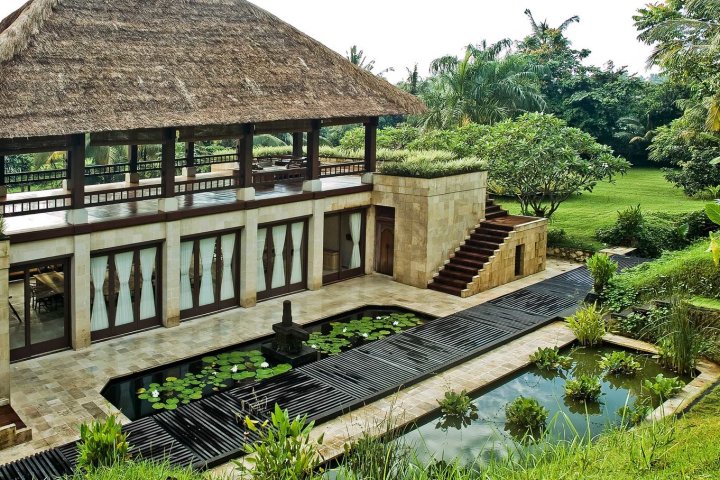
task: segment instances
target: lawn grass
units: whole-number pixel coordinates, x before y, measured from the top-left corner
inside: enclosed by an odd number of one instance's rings
[[[592,193],[586,193],[563,202],[551,221],[550,229],[564,229],[570,238],[598,248],[604,247],[595,237],[595,233],[598,228],[612,225],[616,221],[617,211],[640,204],[644,212],[686,213],[703,209],[707,201],[689,198],[682,191],[666,181],[661,170],[650,168],[632,168],[626,175],[617,178],[614,184],[600,183]],[[520,208],[517,201],[501,197],[497,202],[514,214],[520,214]]]
[[[691,305],[696,307],[711,310],[716,310],[720,311],[720,300],[715,298],[701,297],[697,296],[690,299],[689,302]]]

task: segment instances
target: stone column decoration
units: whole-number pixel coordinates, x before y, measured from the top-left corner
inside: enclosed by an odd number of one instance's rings
[[[238,140],[237,154],[238,158],[239,176],[237,194],[237,199],[241,201],[247,201],[254,200],[255,196],[255,190],[253,186],[253,142],[255,126],[251,124],[247,124],[243,126],[243,134]]]
[[[320,156],[319,152],[320,144],[320,134],[321,122],[318,120],[312,120],[312,129],[307,136],[307,164],[306,179],[303,185],[303,190],[313,192],[322,190],[320,164]]]
[[[374,270],[376,238],[376,214],[375,207],[372,206],[366,210],[366,224],[365,247],[365,261],[364,270],[365,274],[372,274]]]
[[[181,226],[179,221],[174,221],[165,223],[166,229],[162,255],[162,275],[164,291],[162,298],[162,322],[165,327],[170,328],[180,325],[180,267],[179,263],[180,253],[180,246]]]
[[[138,170],[139,153],[139,149],[138,145],[128,145],[128,155],[129,173],[126,174],[126,182],[132,184],[139,184],[140,180]]]
[[[318,199],[313,201],[313,209],[312,216],[308,222],[308,254],[307,277],[307,288],[310,290],[319,290],[323,284],[323,263],[325,204],[325,199]]]
[[[90,286],[91,282],[90,261],[91,246],[89,234],[73,236],[74,252],[70,263],[71,275],[71,297],[65,300],[70,302],[71,329],[71,340],[74,350],[90,347],[91,341],[91,293]]]
[[[241,231],[240,274],[240,306],[247,308],[255,306],[257,302],[257,285],[258,257],[257,248],[258,222],[258,210],[254,209],[245,211],[246,218],[245,225]]]
[[[9,266],[10,240],[3,236],[0,240],[0,405],[10,404],[11,391],[10,364],[9,301]]]

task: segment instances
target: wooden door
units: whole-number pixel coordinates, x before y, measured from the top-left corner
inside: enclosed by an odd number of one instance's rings
[[[376,270],[379,273],[391,276],[393,275],[394,255],[394,223],[387,220],[379,220],[377,226],[377,236],[376,249],[377,253]]]

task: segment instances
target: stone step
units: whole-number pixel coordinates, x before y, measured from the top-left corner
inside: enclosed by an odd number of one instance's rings
[[[461,295],[462,289],[454,287],[444,285],[433,282],[428,285],[429,289],[448,294],[460,297]]]

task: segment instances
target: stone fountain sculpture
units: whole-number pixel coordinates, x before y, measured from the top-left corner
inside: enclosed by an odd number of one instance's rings
[[[272,328],[275,333],[275,337],[271,343],[261,345],[263,353],[270,357],[275,361],[282,363],[288,363],[295,367],[308,363],[318,357],[315,350],[304,345],[304,342],[308,340],[311,335],[299,325],[293,322],[292,317],[292,306],[291,302],[287,300],[283,302],[283,311],[282,322],[273,325]]]

